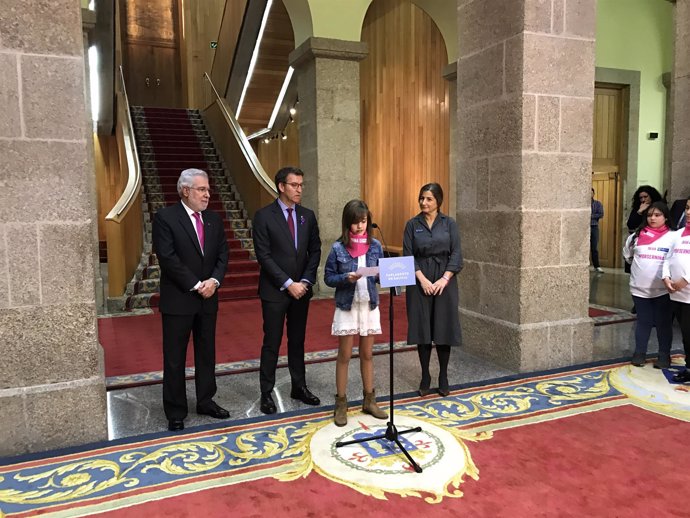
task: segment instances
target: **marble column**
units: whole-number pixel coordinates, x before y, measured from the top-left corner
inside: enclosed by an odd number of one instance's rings
[[[323,244],[322,251],[322,264],[324,263],[333,241],[340,235],[342,208],[347,201],[361,197],[360,119],[360,61],[366,57],[368,52],[366,43],[313,37],[307,40],[290,54],[290,64],[295,68],[298,82],[300,161],[300,166],[305,172],[304,180],[307,185],[303,195],[303,204],[316,212]]]
[[[588,266],[594,73],[595,0],[460,0],[458,4],[459,49],[458,74],[459,149],[458,200],[457,216],[463,240],[465,268],[460,277],[461,293],[461,319],[466,347],[473,353],[523,372],[585,362],[592,359],[592,325],[588,315]]]
[[[668,109],[671,114],[672,134],[670,178],[670,184],[666,185],[669,190],[669,202],[690,195],[690,0],[677,0],[675,6],[674,21],[675,25],[674,60],[671,81],[671,102]]]
[[[50,0],[39,10],[33,2],[8,0],[0,11],[0,81],[3,115],[0,119],[0,183],[3,189],[3,202],[0,206],[0,340],[2,355],[0,369],[0,457],[86,443],[107,438],[106,403],[102,350],[97,339],[93,242],[96,212],[93,176],[85,98],[84,59],[80,5],[73,0]]]

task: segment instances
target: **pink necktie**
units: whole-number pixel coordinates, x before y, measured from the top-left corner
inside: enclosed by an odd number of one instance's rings
[[[192,214],[196,221],[196,229],[198,237],[202,251],[204,250],[204,240],[205,236],[203,223],[201,219],[201,214],[197,212]]]
[[[287,220],[288,228],[289,228],[294,244],[296,235],[294,223],[292,216],[292,213],[293,209],[291,208],[287,208],[288,215]]]

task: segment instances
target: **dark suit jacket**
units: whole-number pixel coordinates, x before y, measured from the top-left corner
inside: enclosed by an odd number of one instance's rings
[[[682,198],[684,199],[679,199],[674,201],[671,207],[670,211],[671,223],[675,227],[678,223],[685,210],[687,198]]]
[[[181,202],[159,210],[154,217],[152,232],[154,251],[157,255],[161,270],[160,289],[160,312],[170,314],[194,314],[200,311],[207,313],[217,312],[218,300],[217,291],[210,299],[205,299],[195,291],[190,291],[198,281],[202,281],[212,277],[222,283],[225,275],[229,255],[227,241],[222,220],[218,214],[208,210],[201,212],[204,223],[204,254],[201,250],[194,226]]]
[[[289,278],[298,283],[303,278],[315,285],[321,250],[321,243],[317,221],[314,212],[296,204],[297,232],[298,246],[296,250],[283,211],[276,201],[257,211],[254,217],[252,231],[256,256],[260,265],[259,296],[264,300],[276,302],[284,301],[289,296],[286,290],[280,289]],[[312,292],[311,288],[306,296],[311,298]]]

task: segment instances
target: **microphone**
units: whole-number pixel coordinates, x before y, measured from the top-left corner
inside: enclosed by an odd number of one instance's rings
[[[390,253],[387,248],[387,245],[384,238],[383,232],[380,226],[376,223],[372,223],[371,226],[374,229],[378,229],[381,237],[381,240],[383,244],[385,250],[384,253],[384,257],[386,257],[386,253],[388,253],[388,257],[390,257]]]
[[[381,227],[375,223],[372,223],[371,227],[378,230],[380,234],[383,245],[385,250],[384,253],[385,258],[387,253],[389,258],[391,257],[390,253],[387,248],[387,247]],[[402,286],[397,286],[392,288],[391,289],[391,295],[398,296],[402,294]]]

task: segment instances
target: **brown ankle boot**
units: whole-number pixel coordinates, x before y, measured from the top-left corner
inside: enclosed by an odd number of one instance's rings
[[[362,408],[363,413],[369,414],[378,419],[387,419],[388,415],[378,407],[375,397],[375,390],[373,390],[369,393],[363,391],[364,398]]]
[[[336,395],[335,398],[334,421],[335,425],[341,427],[347,425],[347,411],[348,405],[346,396],[340,396]]]

